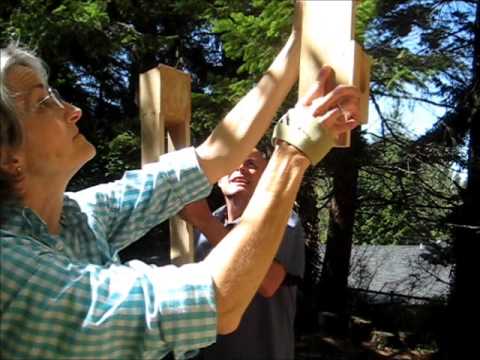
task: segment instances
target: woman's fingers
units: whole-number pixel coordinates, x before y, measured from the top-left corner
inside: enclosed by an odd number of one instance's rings
[[[322,114],[335,107],[339,104],[350,103],[359,103],[360,96],[360,92],[355,87],[346,85],[339,85],[333,90],[324,96],[316,99],[312,101],[311,105],[313,114],[318,115]]]
[[[326,65],[321,68],[319,73],[318,80],[309,88],[307,92],[300,101],[301,105],[307,106],[311,105],[314,100],[322,97],[334,88],[334,71],[330,66]]]
[[[337,136],[348,131],[350,131],[357,127],[360,123],[356,120],[352,119],[346,122],[342,123],[336,124],[330,129],[329,129],[331,133],[333,133],[335,137],[339,137]]]
[[[353,114],[348,114],[344,112],[341,108],[335,107],[324,114],[320,116],[316,117],[317,121],[321,124],[321,126],[329,130],[332,134],[335,137],[344,132],[349,131],[355,128],[359,124],[358,117]]]
[[[314,100],[311,107],[310,111],[313,111],[313,116],[320,117],[327,114],[333,114],[336,116],[340,114],[346,120],[352,118],[359,119],[360,111],[360,103],[359,98],[348,96],[350,97],[343,97],[341,101],[333,104],[332,108],[328,109],[327,112],[323,111],[324,105],[321,99]]]
[[[322,96],[324,96],[335,88],[336,83],[335,80],[335,71],[330,66],[326,65],[322,67],[323,72],[324,70],[323,77],[321,79],[323,83]]]
[[[352,117],[359,118],[360,114],[360,99],[355,97],[350,97],[340,102],[339,102],[337,106],[343,111],[346,117],[347,118]]]
[[[324,114],[320,116],[316,117],[316,119],[320,125],[326,129],[330,130],[334,130],[333,129],[337,121],[343,121],[344,123],[344,119],[342,111],[339,108],[335,108],[328,111]],[[332,134],[336,136],[338,134]]]
[[[352,130],[359,125],[360,109],[360,93],[358,89],[352,86],[346,85],[341,85],[335,86],[334,70],[329,66],[323,66],[320,71],[318,79],[310,88],[306,94],[297,104],[297,111],[305,112],[305,118],[314,117],[319,123],[323,127],[329,130],[335,137],[344,132]]]

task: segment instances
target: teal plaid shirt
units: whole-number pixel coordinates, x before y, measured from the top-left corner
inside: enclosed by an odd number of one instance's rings
[[[177,358],[188,356],[190,350],[206,346],[215,341],[217,320],[214,288],[211,277],[201,262],[180,267],[171,266],[159,267],[136,261],[121,265],[118,252],[139,238],[150,229],[178,212],[185,204],[207,196],[212,188],[199,166],[193,147],[162,156],[158,163],[148,165],[142,170],[127,172],[121,180],[66,194],[61,221],[62,228],[59,236],[49,234],[45,224],[31,209],[5,206],[0,209],[2,220],[0,231],[1,358],[44,359],[139,359],[160,359],[172,350]]]

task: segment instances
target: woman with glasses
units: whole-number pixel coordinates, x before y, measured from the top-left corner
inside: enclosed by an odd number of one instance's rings
[[[338,87],[329,93],[325,87],[332,72],[327,68],[321,71],[319,82],[308,96],[292,110],[277,133],[277,146],[242,220],[210,254],[202,263],[180,266],[157,267],[137,261],[121,264],[118,253],[153,227],[179,212],[184,206],[209,194],[212,184],[240,164],[268,127],[276,111],[297,78],[299,58],[299,37],[295,30],[287,43],[258,85],[247,94],[225,118],[202,145],[162,156],[159,161],[140,170],[127,172],[121,180],[72,193],[65,193],[69,181],[80,168],[95,155],[95,148],[79,131],[77,124],[83,114],[80,109],[65,101],[48,84],[47,74],[41,60],[31,53],[13,44],[0,51],[0,200],[1,314],[0,345],[2,358],[54,359],[59,358],[92,358],[99,359],[160,358],[172,351],[180,358],[188,355],[189,351],[212,344],[217,333],[223,334],[233,331],[267,271],[280,241],[304,171],[328,152],[336,135],[357,126],[358,91],[351,87]],[[349,116],[345,119],[336,105],[348,103]]]

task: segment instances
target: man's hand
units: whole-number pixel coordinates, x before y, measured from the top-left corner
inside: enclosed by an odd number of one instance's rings
[[[213,216],[206,200],[200,200],[187,205],[182,209],[178,215],[184,220],[190,223],[194,227],[204,234],[213,247],[216,245],[224,238],[228,231],[218,219]]]
[[[212,219],[216,220],[213,216],[206,200],[204,199],[191,203],[187,205],[180,211],[178,215],[184,220],[188,222],[196,228],[200,230],[208,224]]]
[[[274,260],[267,273],[258,290],[258,293],[262,296],[266,298],[271,298],[277,291],[282,284],[287,274],[284,266],[278,262]]]

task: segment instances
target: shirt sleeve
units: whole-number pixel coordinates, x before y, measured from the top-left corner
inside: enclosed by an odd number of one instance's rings
[[[104,238],[108,240],[114,254],[142,236],[152,228],[179,212],[186,204],[207,197],[212,187],[199,164],[193,147],[160,156],[159,162],[146,165],[143,169],[126,172],[122,179],[108,184],[103,184],[67,195],[75,200],[88,218],[89,225],[96,234],[97,238]]]
[[[115,359],[150,358],[159,359],[172,350],[178,358],[183,358],[187,351],[206,346],[215,341],[216,331],[216,309],[214,289],[211,277],[202,263],[186,265],[179,268],[174,266],[158,267],[135,261],[122,265],[113,264],[105,267],[88,264],[73,263],[70,259],[52,252],[48,247],[37,244],[32,250],[31,241],[16,238],[11,241],[5,240],[1,255],[2,311],[1,315],[2,355],[6,358],[32,358],[45,359],[66,358]]]
[[[276,261],[283,265],[288,274],[303,278],[305,266],[305,252],[304,248],[305,240],[305,233],[299,217],[295,212],[293,212],[289,219],[283,239],[275,258]]]

